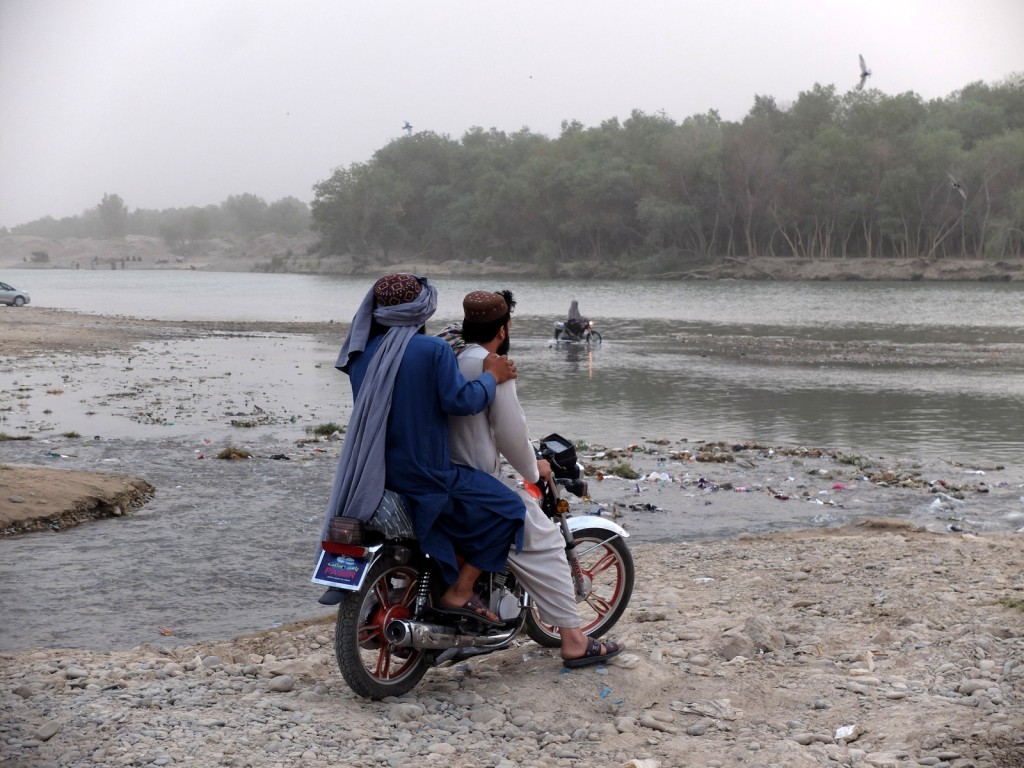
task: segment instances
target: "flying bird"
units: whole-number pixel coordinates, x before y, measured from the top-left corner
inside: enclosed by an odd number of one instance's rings
[[[951,173],[947,172],[947,174],[951,182],[952,187],[961,195],[964,200],[968,198],[965,190],[963,186]]]
[[[411,135],[412,130],[413,126],[407,121],[405,121],[403,126],[403,130],[406,131],[407,135]]]
[[[860,79],[856,90],[862,90],[866,80],[872,73],[866,66],[866,64],[863,55],[859,54],[860,73]]]

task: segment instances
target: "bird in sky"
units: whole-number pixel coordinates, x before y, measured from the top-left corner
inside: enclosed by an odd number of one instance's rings
[[[968,198],[965,190],[963,186],[951,173],[947,172],[947,174],[951,182],[952,187],[959,193],[964,200]]]
[[[872,73],[866,66],[864,58],[862,54],[859,54],[860,73],[860,79],[856,90],[862,90],[866,80]]]
[[[413,126],[407,121],[405,121],[403,126],[403,130],[406,131],[407,135],[411,135],[412,130]]]

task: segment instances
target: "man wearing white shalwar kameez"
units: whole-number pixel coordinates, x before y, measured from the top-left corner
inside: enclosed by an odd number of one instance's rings
[[[510,551],[508,560],[516,576],[528,590],[542,620],[558,628],[562,641],[562,658],[577,665],[599,661],[618,654],[621,649],[615,642],[594,642],[582,632],[571,575],[564,551],[565,542],[557,525],[543,513],[536,501],[520,490],[526,509],[523,544],[520,552]],[[528,482],[537,483],[551,471],[547,461],[538,460],[528,434],[525,415],[518,398],[514,379],[497,386],[494,399],[487,409],[473,416],[449,416],[449,440],[453,462],[486,471],[512,488],[517,488],[515,481],[501,475],[502,456]],[[467,345],[457,350],[460,371],[467,380],[474,380],[483,373],[483,361],[492,353],[504,354],[508,351],[511,308],[515,305],[510,292],[497,293],[478,291],[465,296],[462,339]]]

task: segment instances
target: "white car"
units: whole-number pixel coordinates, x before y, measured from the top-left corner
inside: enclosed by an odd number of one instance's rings
[[[10,285],[0,281],[0,304],[11,305],[19,307],[30,303],[30,297],[27,292],[21,291]]]

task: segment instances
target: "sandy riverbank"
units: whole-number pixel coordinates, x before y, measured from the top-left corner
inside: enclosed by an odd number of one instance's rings
[[[351,695],[333,664],[331,615],[310,607],[309,621],[218,643],[182,643],[172,633],[127,651],[38,649],[0,655],[0,754],[11,766],[173,764],[259,766],[295,765],[602,766],[957,766],[1021,766],[1024,757],[1024,578],[1018,533],[978,535],[952,525],[930,533],[905,520],[863,520],[852,527],[659,544],[641,536],[645,515],[686,514],[695,523],[728,505],[807,505],[835,511],[859,502],[881,519],[910,493],[925,506],[931,498],[1012,505],[1021,494],[1016,468],[946,467],[944,477],[909,466],[868,467],[826,451],[805,453],[752,447],[653,443],[590,452],[593,471],[627,460],[639,473],[672,472],[672,489],[615,481],[594,481],[594,497],[631,529],[638,575],[633,601],[613,636],[628,643],[628,652],[606,668],[563,673],[554,654],[525,640],[515,649],[432,671],[415,691],[397,702],[369,703]],[[192,324],[125,322],[29,308],[5,316],[4,356],[97,352],[149,338],[203,331]],[[48,504],[70,507],[102,492],[69,483],[72,475],[38,465],[24,475],[0,472],[0,497],[37,498],[14,478],[33,475]],[[86,473],[116,496],[131,479]],[[697,487],[696,475],[706,475],[716,488]]]
[[[196,242],[190,253],[177,253],[158,237],[130,236],[121,239],[53,238],[9,235],[0,236],[0,269],[148,269],[250,272],[273,268],[308,274],[336,274],[378,276],[386,272],[406,271],[438,277],[509,276],[554,277],[573,280],[637,278],[637,265],[625,259],[618,263],[580,261],[559,264],[553,276],[549,267],[527,262],[502,262],[487,258],[429,263],[398,257],[400,264],[365,256],[355,260],[351,255],[322,255],[315,252],[317,237],[311,234],[292,237],[270,234],[245,240],[230,241],[218,239]],[[1009,258],[996,261],[982,258],[943,259],[849,258],[813,259],[782,256],[763,256],[746,258],[723,258],[709,264],[690,264],[681,270],[642,275],[650,279],[729,279],[799,281],[981,281],[1014,282],[1024,280],[1024,258]],[[35,261],[40,253],[46,256],[45,261]]]

